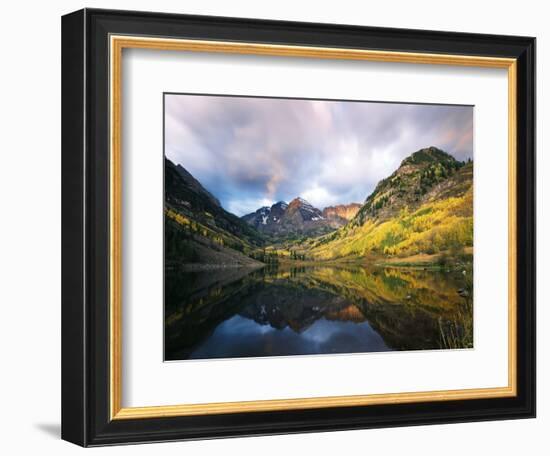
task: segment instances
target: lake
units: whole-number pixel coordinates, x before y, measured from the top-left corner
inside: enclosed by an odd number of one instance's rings
[[[473,323],[471,267],[462,267],[447,271],[406,268],[319,265],[303,267],[267,267],[260,269],[238,268],[224,268],[193,272],[167,270],[165,280],[165,360],[176,360],[376,352],[400,350],[456,349],[473,347]]]

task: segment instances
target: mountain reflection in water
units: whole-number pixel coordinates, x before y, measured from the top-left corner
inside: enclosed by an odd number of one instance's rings
[[[471,279],[464,271],[447,272],[413,269],[315,266],[308,267],[248,269],[244,268],[229,268],[197,272],[167,271],[165,282],[165,360],[172,360],[373,352],[396,350],[410,350],[473,347],[472,293],[463,293]]]

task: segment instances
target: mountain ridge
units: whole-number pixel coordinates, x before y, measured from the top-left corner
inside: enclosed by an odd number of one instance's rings
[[[330,206],[325,207],[322,212],[323,216],[327,218],[338,218],[343,219],[347,221],[351,220],[357,213],[362,206],[362,204],[358,203],[349,203],[347,204],[341,204]]]
[[[394,172],[380,181],[363,202],[329,206],[321,210],[299,196],[288,203],[280,201],[240,217],[226,211],[215,196],[205,188],[184,168],[166,159],[165,188],[166,240],[176,239],[181,251],[167,252],[167,261],[245,265],[277,262],[281,258],[318,261],[351,258],[398,258],[418,254],[429,255],[452,251],[454,255],[473,247],[473,161],[461,162],[443,150],[431,146],[417,151],[405,158]]]
[[[433,186],[449,177],[465,164],[457,160],[451,155],[435,147],[431,146],[417,151],[406,157],[392,174],[379,182],[372,193],[368,195],[363,205],[351,222],[355,226],[362,225],[369,219],[391,218],[405,206],[410,208],[418,206],[424,196]]]
[[[403,160],[397,170],[379,182],[355,216],[345,226],[334,232],[308,242],[302,246],[315,259],[332,259],[349,256],[382,255],[387,257],[413,255],[419,253],[433,254],[446,251],[458,252],[465,247],[473,247],[473,162],[466,163],[458,161],[448,153],[432,146],[418,151]]]
[[[226,211],[215,197],[181,165],[176,165],[165,157],[165,199],[164,203],[165,219],[165,261],[169,264],[229,264],[249,266],[262,264],[249,257],[249,253],[263,245],[265,241],[262,235],[245,223],[238,217]]]
[[[281,200],[270,207],[266,206],[260,208],[254,212],[245,215],[240,217],[246,222],[262,233],[267,235],[274,239],[281,240],[286,240],[298,237],[309,236],[316,236],[330,232],[344,225],[347,220],[337,217],[326,217],[321,210],[315,207],[302,197],[297,197],[287,203]]]

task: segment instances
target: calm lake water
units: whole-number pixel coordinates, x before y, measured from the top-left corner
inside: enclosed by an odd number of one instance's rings
[[[247,269],[220,269],[197,272],[167,271],[165,286],[165,360],[172,360],[375,352],[384,351],[459,348],[471,348],[473,343],[473,330],[471,278],[465,269],[448,272],[413,269],[317,266],[310,267]]]

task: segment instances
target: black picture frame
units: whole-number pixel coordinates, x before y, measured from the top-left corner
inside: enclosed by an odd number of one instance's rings
[[[62,20],[62,438],[81,446],[92,446],[145,442],[403,426],[535,417],[535,91],[535,38],[525,37],[473,34],[245,19],[90,9],[85,9],[64,16]],[[118,420],[110,420],[109,279],[109,38],[112,34],[150,36],[374,50],[517,58],[517,190],[517,280],[517,393],[516,397],[459,400],[210,415]]]

